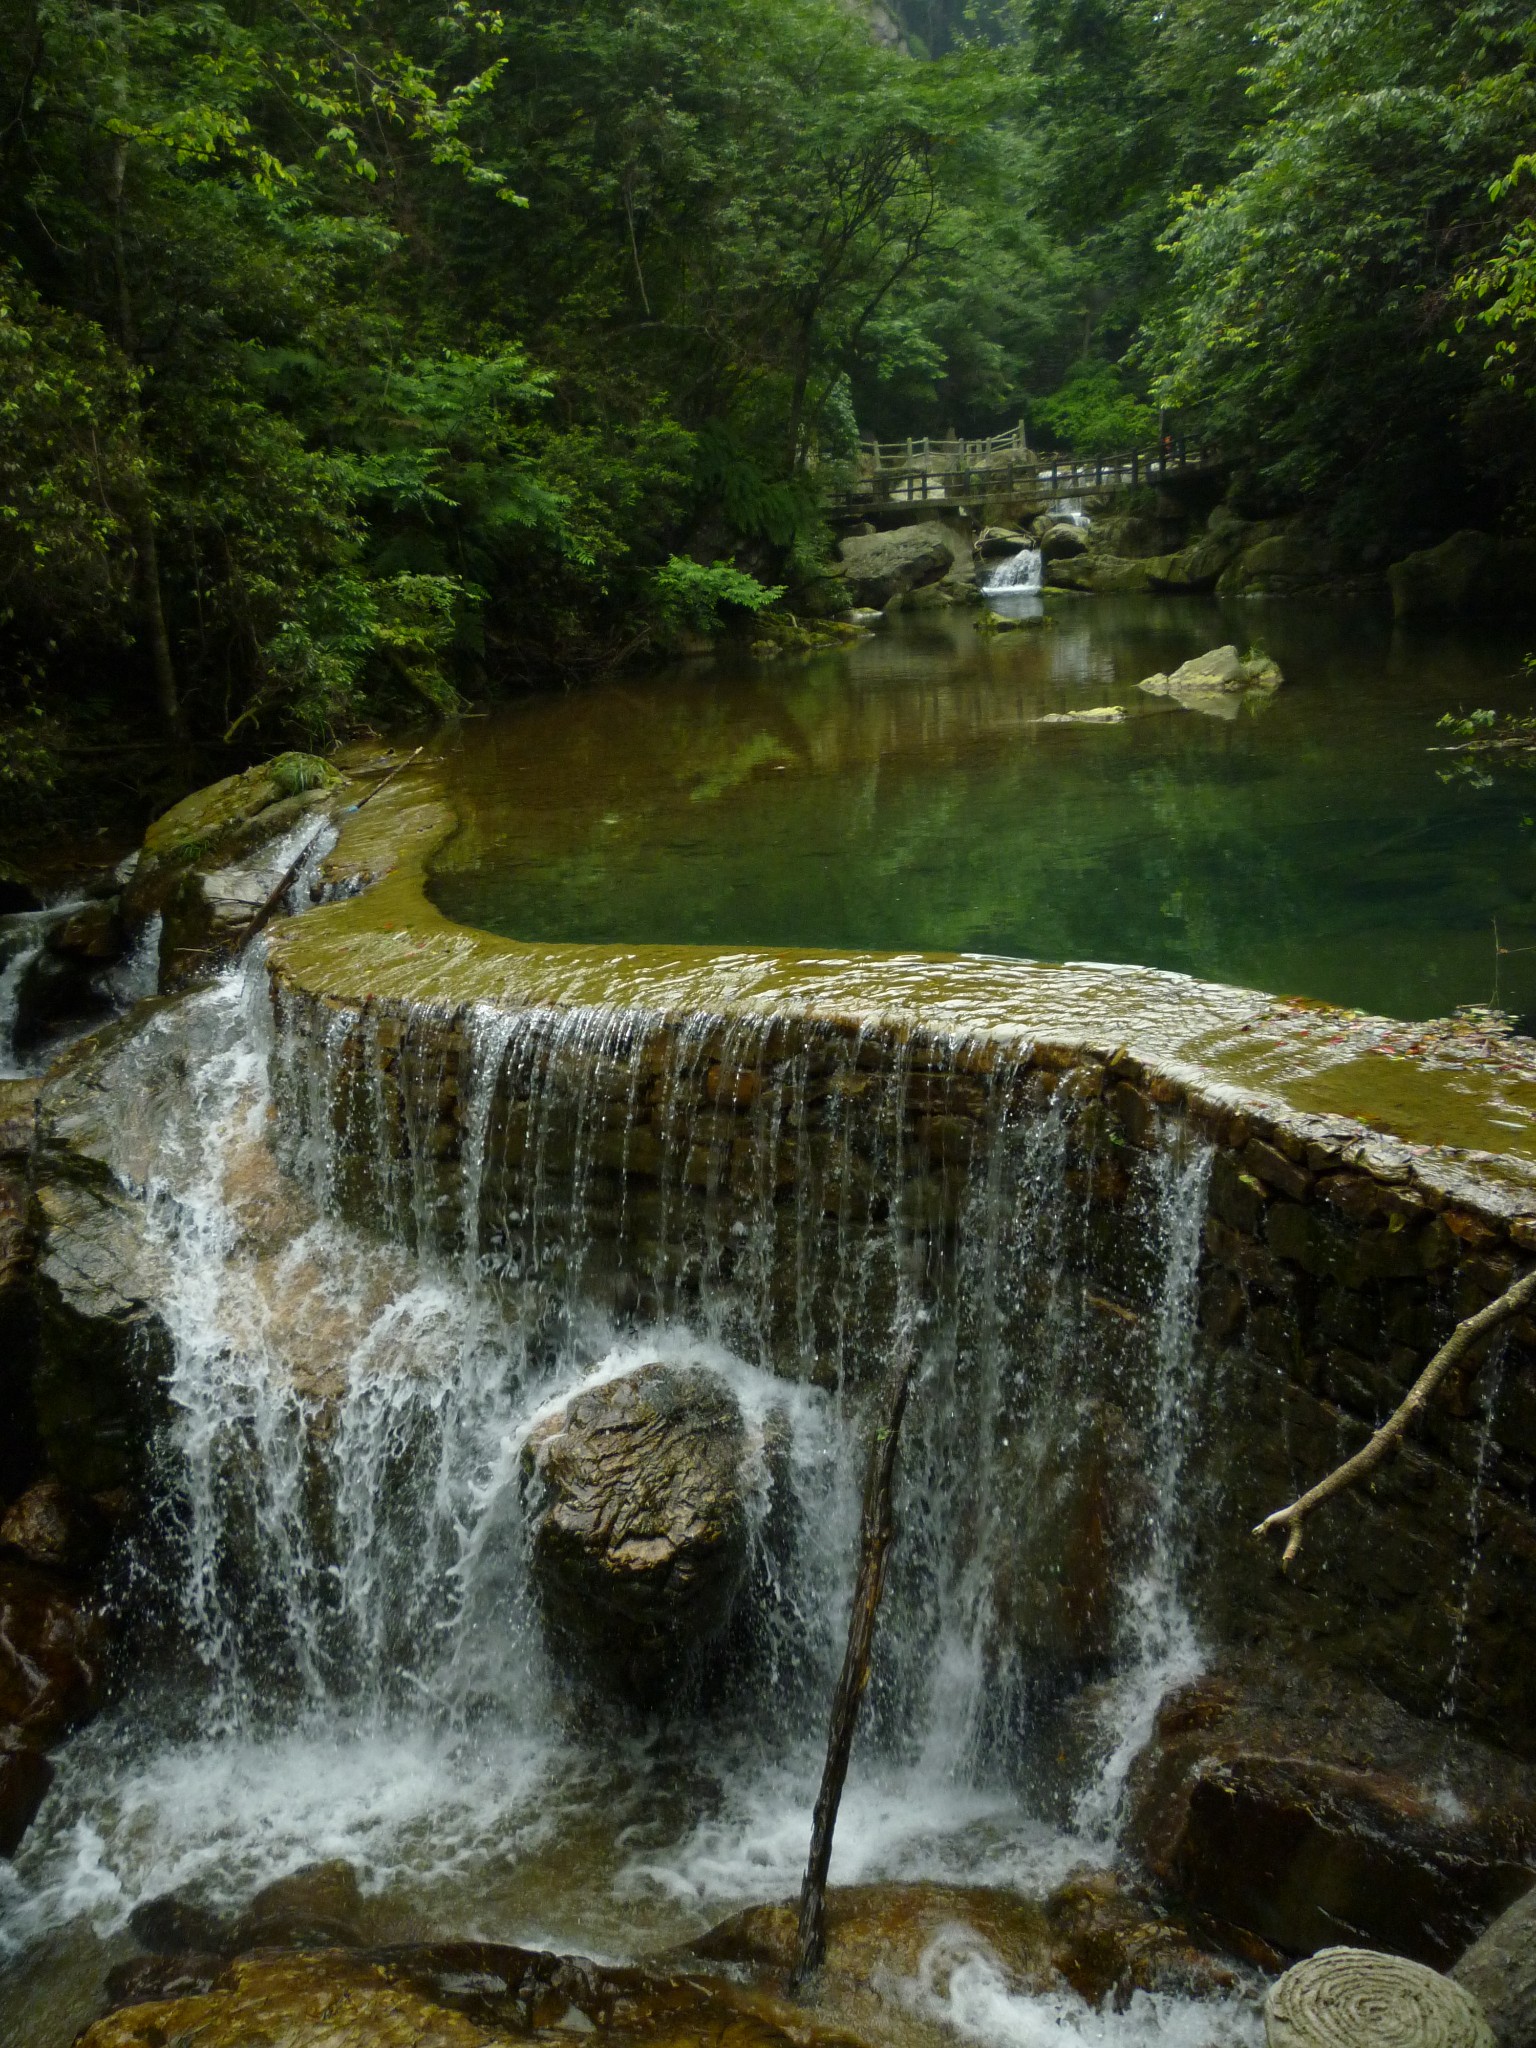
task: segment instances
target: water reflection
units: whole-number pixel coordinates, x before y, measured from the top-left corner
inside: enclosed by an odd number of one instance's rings
[[[1414,1018],[1472,1001],[1536,1010],[1536,930],[1535,787],[1516,769],[1486,787],[1444,778],[1435,721],[1446,708],[1523,705],[1519,641],[1494,635],[1404,635],[1373,615],[1317,605],[1191,600],[1050,598],[1041,624],[984,637],[968,614],[920,611],[887,622],[864,644],[804,665],[706,662],[516,706],[463,730],[448,765],[462,828],[438,860],[431,893],[443,910],[467,923],[529,940],[975,951],[1020,957],[1133,961]],[[1262,647],[1282,663],[1287,686],[1218,720],[1137,691],[1137,680],[1221,642]],[[1124,724],[1081,729],[1040,723],[1047,713],[1121,703]]]

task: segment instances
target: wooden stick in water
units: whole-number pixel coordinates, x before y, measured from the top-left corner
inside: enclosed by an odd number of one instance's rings
[[[862,1699],[870,1676],[873,1637],[894,1531],[892,1495],[896,1454],[915,1364],[910,1359],[896,1376],[885,1420],[873,1442],[864,1495],[859,1562],[843,1665],[834,1697],[825,1766],[814,1813],[809,1859],[801,1893],[796,1960],[789,1983],[797,1990],[820,1965],[825,1951],[825,1892],[837,1815]]]

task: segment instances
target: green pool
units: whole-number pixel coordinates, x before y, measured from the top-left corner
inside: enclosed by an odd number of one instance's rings
[[[1371,611],[1316,604],[1127,599],[1046,600],[1047,625],[989,639],[960,611],[896,617],[851,649],[802,663],[705,660],[523,703],[458,730],[444,763],[461,827],[435,863],[430,892],[442,910],[465,922],[525,940],[942,951],[1143,963],[1414,1019],[1472,1002],[1536,1011],[1536,771],[1504,768],[1489,780],[1449,779],[1436,721],[1447,708],[1528,706],[1518,634],[1404,632]],[[1268,650],[1288,678],[1279,695],[1217,718],[1139,693],[1137,679],[1224,641]],[[1126,722],[1097,728],[1041,723],[1049,712],[1122,704]]]

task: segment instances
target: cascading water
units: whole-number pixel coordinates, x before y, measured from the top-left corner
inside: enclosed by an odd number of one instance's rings
[[[76,1738],[41,1819],[0,1891],[13,1943],[65,1923],[109,1936],[138,1898],[183,1885],[222,1905],[297,1864],[340,1854],[358,1865],[396,1927],[635,1953],[797,1884],[851,1579],[866,1398],[905,1346],[920,1358],[870,1712],[839,1822],[833,1880],[928,1877],[1039,1888],[1111,1841],[1124,1772],[1162,1686],[1192,1662],[1193,1636],[1179,1601],[1181,1471],[1198,1371],[1192,1303],[1208,1158],[1171,1128],[1135,1158],[1109,1157],[1071,1091],[962,1039],[917,1046],[754,1020],[669,1019],[613,1010],[353,1014],[271,1001],[255,963],[144,1026],[136,1050],[163,1122],[148,1209],[173,1357],[161,1463],[169,1494],[158,1556],[186,1651],[174,1678],[144,1673],[121,1712]],[[785,1420],[796,1537],[787,1555],[759,1543],[774,1595],[755,1664],[712,1710],[591,1729],[546,1652],[530,1583],[520,1457],[531,1427],[570,1392],[657,1356],[708,1367],[729,1382],[752,1429]],[[1070,1541],[1091,1508],[1132,1500],[1085,1620]],[[947,2023],[985,2040],[1034,2040],[1044,2007],[1015,1999],[977,2034],[976,1970],[951,1977]],[[1173,2021],[1150,2005],[1111,2036],[1088,2011],[1056,2013],[1068,2039],[1168,2040]],[[1062,1730],[1089,1682],[1100,1700],[1073,1785],[1054,1764]],[[1107,1188],[1121,1219],[1107,1252],[1095,1209]],[[910,1987],[914,2011],[944,2002],[930,1982]],[[1200,2038],[1247,2039],[1239,2013]]]
[[[1012,556],[998,561],[992,568],[983,588],[985,594],[1008,592],[1023,594],[1037,592],[1041,589],[1043,559],[1039,549],[1025,548]]]

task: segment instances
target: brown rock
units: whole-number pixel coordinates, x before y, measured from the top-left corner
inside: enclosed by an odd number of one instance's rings
[[[117,959],[124,950],[125,936],[118,906],[114,898],[87,903],[49,931],[46,943],[50,951],[58,956],[100,966]]]
[[[210,1992],[228,1965],[228,1958],[216,1953],[154,1954],[132,1958],[108,1971],[104,1986],[110,2007],[115,2010],[131,2006],[187,1999]]]
[[[45,1756],[33,1749],[18,1745],[13,1747],[0,1747],[0,1856],[13,1856],[42,1803],[53,1778],[53,1767]]]
[[[748,1547],[744,1465],[748,1441],[739,1409],[726,1384],[710,1371],[654,1363],[578,1395],[532,1433],[524,1452],[524,1478],[534,1502],[532,1548],[535,1579],[551,1632],[593,1672],[630,1688],[650,1690],[724,1632],[746,1575]]]
[[[0,1546],[35,1566],[67,1573],[85,1573],[102,1559],[108,1539],[107,1517],[87,1498],[78,1496],[56,1479],[39,1480],[0,1516]]]
[[[190,1954],[232,1953],[233,1943],[230,1925],[213,1912],[175,1893],[161,1895],[140,1902],[129,1915],[129,1930],[145,1948],[161,1958]]]
[[[1285,1677],[1254,1670],[1205,1678],[1171,1695],[1159,1713],[1154,1738],[1132,1771],[1129,1835],[1157,1880],[1218,1923],[1259,1937],[1286,1955],[1306,1955],[1341,1940],[1386,1948],[1441,1968],[1481,1926],[1532,1881],[1527,1859],[1536,1846],[1536,1810],[1528,1769],[1461,1744],[1456,1787],[1447,1785],[1436,1731],[1334,1675],[1313,1687],[1293,1668]]]
[[[230,1930],[229,1945],[235,1951],[269,1948],[301,1949],[357,1946],[362,1940],[363,1901],[354,1868],[342,1859],[307,1866],[259,1890]]]
[[[29,1742],[45,1745],[90,1716],[98,1701],[103,1646],[100,1622],[75,1592],[44,1572],[23,1563],[0,1561],[0,1724],[21,1732]]]

